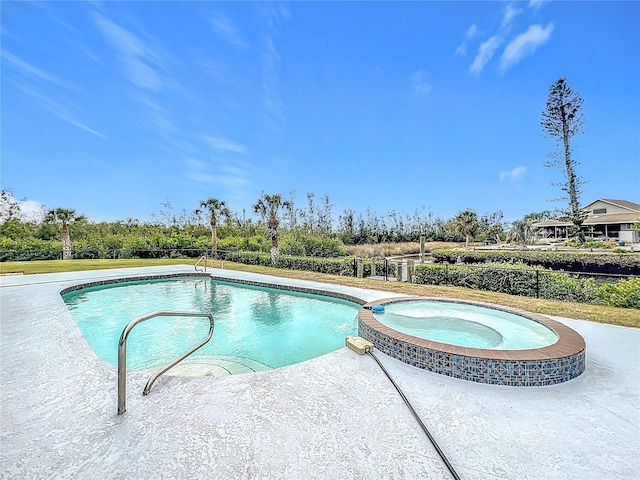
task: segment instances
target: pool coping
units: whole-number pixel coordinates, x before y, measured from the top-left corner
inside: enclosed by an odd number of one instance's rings
[[[159,280],[184,277],[203,277],[226,283],[234,283],[244,285],[278,289],[282,290],[330,297],[353,302],[362,306],[368,301],[357,296],[348,294],[341,292],[308,287],[239,278],[231,278],[213,273],[199,272],[185,272],[181,273],[150,274],[122,277],[116,277],[108,279],[98,280],[91,280],[71,285],[60,290],[60,295],[87,288],[127,282],[131,282],[153,280]]]
[[[586,343],[581,335],[561,323],[544,316],[519,309],[483,302],[454,299],[416,296],[407,296],[400,298],[381,299],[365,303],[358,314],[359,334],[386,354],[413,366],[456,378],[482,383],[517,386],[541,386],[562,383],[577,377],[585,370]],[[426,301],[448,302],[479,306],[515,314],[545,325],[557,335],[558,339],[554,344],[536,349],[511,350],[483,349],[458,346],[420,338],[397,331],[381,323],[375,318],[372,308],[400,301]]]
[[[199,272],[185,272],[181,273],[174,273],[152,274],[117,277],[99,280],[90,280],[74,284],[64,288],[59,291],[61,296],[67,293],[97,286],[102,286],[120,283],[153,280],[159,280],[183,277],[210,277],[210,274]]]

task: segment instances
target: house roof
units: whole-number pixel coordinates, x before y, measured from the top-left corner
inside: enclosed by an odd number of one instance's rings
[[[628,210],[628,213],[608,214],[589,214],[582,225],[588,225],[621,224],[628,223],[632,224],[640,222],[640,204],[624,200],[604,199],[598,199],[584,207],[582,211],[589,211],[591,206],[597,202],[603,202]],[[538,228],[567,227],[574,225],[572,222],[553,219],[534,223],[531,227]]]
[[[633,223],[640,222],[640,209],[638,212],[634,213],[611,214],[593,215],[588,216],[585,220],[583,224],[586,225],[613,224],[629,223]]]
[[[536,228],[555,227],[564,227],[571,226],[574,224],[571,222],[563,221],[552,219],[553,220],[548,220],[540,222],[532,223],[532,227]]]
[[[590,206],[599,201],[611,204],[622,208],[627,209],[633,212],[640,212],[640,204],[624,200],[604,199],[598,199],[584,207],[584,209],[588,209]]]

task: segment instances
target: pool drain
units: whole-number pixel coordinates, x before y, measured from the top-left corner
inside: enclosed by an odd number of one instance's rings
[[[459,476],[419,416],[399,386],[392,377],[381,362],[373,352],[373,343],[361,337],[347,336],[345,342],[347,347],[361,355],[366,354],[370,355],[377,363],[396,389],[423,431],[427,436],[455,480],[460,480]]]

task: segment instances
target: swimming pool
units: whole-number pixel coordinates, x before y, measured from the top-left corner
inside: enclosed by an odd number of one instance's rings
[[[543,316],[508,307],[449,299],[414,297],[380,300],[365,304],[358,314],[359,335],[373,343],[377,349],[408,364],[444,375],[481,383],[515,386],[541,386],[558,384],[579,376],[585,369],[586,343],[578,333],[561,323]],[[384,306],[385,313],[374,313],[373,309],[381,310]],[[448,321],[454,328],[444,326]],[[391,314],[387,322],[387,312]]]
[[[136,317],[159,310],[212,312],[215,322],[214,335],[208,343],[169,372],[191,375],[209,375],[247,372],[281,367],[310,359],[343,347],[345,336],[355,334],[357,330],[356,315],[361,305],[349,300],[298,292],[212,280],[211,276],[191,276],[178,278],[138,280],[98,285],[83,285],[64,291],[62,296],[85,338],[97,356],[106,362],[116,365],[118,340],[126,324]],[[156,368],[181,354],[206,336],[210,324],[202,318],[158,317],[139,325],[131,332],[127,349],[128,364],[130,369]]]

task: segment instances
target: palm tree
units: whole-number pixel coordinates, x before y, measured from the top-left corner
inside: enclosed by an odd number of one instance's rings
[[[477,231],[478,227],[478,220],[477,215],[474,211],[470,210],[465,210],[457,215],[454,220],[455,231],[460,234],[464,235],[466,240],[465,247],[468,247],[469,241],[469,237]]]
[[[534,235],[535,227],[532,225],[541,220],[535,216],[525,215],[522,219],[513,221],[511,229],[507,235],[507,242],[514,242],[526,249],[526,245],[532,241]]]
[[[200,205],[201,209],[196,209],[195,214],[200,215],[205,210],[209,211],[210,217],[211,236],[212,242],[212,257],[217,259],[217,231],[218,217],[223,216],[229,218],[231,214],[224,201],[221,201],[215,198],[209,198],[206,200],[200,201]]]
[[[271,256],[271,260],[275,265],[279,252],[278,234],[279,224],[278,213],[281,208],[291,212],[292,204],[288,201],[283,201],[280,194],[269,195],[263,193],[254,206],[254,212],[260,215],[262,219],[267,222],[267,230],[272,239]]]
[[[48,211],[46,217],[46,222],[55,223],[61,225],[62,256],[62,260],[67,260],[72,259],[72,252],[69,228],[69,225],[75,222],[83,221],[87,218],[81,215],[77,216],[74,209],[57,208]]]

